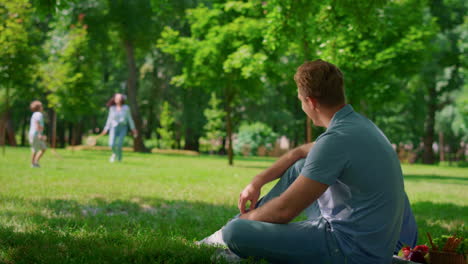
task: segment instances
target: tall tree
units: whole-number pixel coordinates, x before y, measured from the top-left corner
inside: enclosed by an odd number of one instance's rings
[[[449,95],[452,91],[462,89],[464,81],[462,70],[462,61],[464,52],[462,46],[467,44],[462,42],[463,32],[459,30],[466,18],[466,14],[468,10],[468,2],[459,0],[434,0],[429,2],[431,15],[435,17],[439,28],[438,34],[433,38],[431,48],[429,49],[430,55],[425,62],[425,66],[421,70],[422,87],[428,95],[424,97],[424,102],[426,106],[426,111],[425,130],[423,140],[424,148],[423,159],[423,163],[430,164],[435,163],[435,155],[433,149],[433,144],[435,140],[435,134],[436,114],[446,106],[454,102]]]
[[[216,151],[218,151],[221,146],[217,146],[216,142],[221,140],[225,135],[224,123],[223,121],[225,117],[225,112],[218,107],[221,102],[216,96],[216,94],[212,91],[208,105],[210,106],[204,110],[204,115],[207,121],[203,128],[205,133],[204,140],[208,143],[209,147],[210,154],[212,154]]]
[[[172,115],[169,103],[167,101],[163,103],[160,118],[160,123],[161,127],[157,129],[157,132],[160,136],[159,145],[161,149],[172,149],[175,143],[174,138],[173,126],[174,124],[174,118]]]
[[[88,26],[84,22],[85,14],[80,14],[76,24],[71,24],[68,28],[67,23],[60,21],[54,24],[55,29],[51,33],[51,39],[45,44],[45,49],[49,51],[48,55],[49,59],[41,68],[41,72],[42,82],[48,93],[47,97],[49,105],[61,118],[66,120],[73,125],[71,136],[71,143],[74,145],[81,143],[81,137],[83,130],[83,121],[94,115],[97,109],[97,103],[94,94],[94,79],[95,71],[92,54],[88,42],[89,40],[87,30]],[[51,124],[55,127],[55,121]]]
[[[128,101],[131,109],[136,128],[140,132],[134,140],[134,150],[141,152],[147,151],[143,141],[143,125],[142,118],[140,114],[139,104],[137,99],[138,93],[138,71],[136,53],[137,49],[147,50],[151,43],[153,36],[152,9],[150,0],[131,1],[121,0],[108,0],[109,10],[109,20],[117,31],[122,45],[125,51],[128,75],[127,76]]]
[[[27,0],[10,1],[0,0],[0,59],[1,63],[0,68],[0,93],[3,93],[5,99],[0,106],[0,144],[5,144],[5,135],[8,135],[8,141],[10,145],[16,145],[14,127],[11,118],[11,104],[14,98],[28,93],[28,90],[31,85],[34,73],[33,69],[37,59],[36,55],[37,51],[36,47],[32,45],[34,32],[31,19],[32,10],[31,5]]]
[[[265,35],[265,44],[269,49],[283,51],[289,59],[278,62],[276,69],[288,73],[284,78],[292,80],[291,75],[291,65],[293,70],[303,62],[311,60],[320,56],[320,49],[328,40],[328,36],[324,36],[324,30],[328,25],[335,25],[335,14],[340,13],[340,19],[346,19],[347,23],[355,26],[364,25],[375,19],[375,10],[388,1],[383,0],[377,1],[318,1],[296,0],[274,0],[262,2],[264,12],[269,23]],[[308,143],[313,140],[313,130],[310,119],[306,118],[305,138]],[[302,115],[301,110],[297,108],[299,115]],[[291,86],[295,88],[295,85],[291,82]],[[340,35],[336,30],[335,34]]]
[[[221,94],[226,114],[226,132],[228,143],[228,156],[229,164],[233,165],[233,158],[232,137],[236,124],[234,120],[236,111],[235,103],[240,97],[252,94],[259,86],[261,74],[267,57],[262,48],[263,32],[265,25],[265,21],[262,17],[261,3],[257,1],[248,2],[228,1],[222,4],[215,4],[210,8],[203,6],[188,10],[186,14],[190,24],[190,36],[180,36],[180,32],[167,28],[163,33],[159,45],[164,52],[174,55],[177,60],[185,62],[182,70],[182,74],[173,78],[174,83],[182,86],[203,88],[209,91],[217,91]]]

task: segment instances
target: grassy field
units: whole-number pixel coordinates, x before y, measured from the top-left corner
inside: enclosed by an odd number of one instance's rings
[[[208,156],[195,157],[168,155],[124,153],[124,163],[112,164],[108,163],[109,151],[80,151],[58,150],[56,156],[49,151],[44,158],[40,169],[29,168],[29,148],[7,148],[5,155],[0,154],[0,263],[207,263],[215,249],[207,247],[200,248],[192,243],[215,231],[237,212],[236,205],[239,192],[250,181],[251,177],[271,164],[275,160],[270,158],[236,158],[234,167],[229,167],[225,158]],[[417,165],[403,165],[406,189],[419,225],[420,243],[426,243],[425,232],[429,231],[435,236],[456,231],[468,222],[468,169]]]

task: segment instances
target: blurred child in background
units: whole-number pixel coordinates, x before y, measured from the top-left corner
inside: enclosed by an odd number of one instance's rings
[[[33,113],[30,121],[29,140],[31,146],[32,152],[31,163],[31,167],[36,168],[40,168],[39,161],[44,154],[46,150],[46,144],[45,142],[47,136],[43,135],[44,129],[44,119],[42,111],[43,111],[43,107],[41,101],[35,100],[30,104],[30,108]]]

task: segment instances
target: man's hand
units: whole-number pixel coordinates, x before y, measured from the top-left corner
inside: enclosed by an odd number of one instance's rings
[[[281,157],[269,168],[257,175],[252,181],[240,194],[238,203],[238,207],[242,215],[246,213],[246,205],[249,200],[251,202],[250,206],[250,210],[254,210],[260,195],[260,190],[263,185],[278,178],[291,166],[298,160],[306,157],[308,153],[312,147],[314,143],[308,143],[292,150],[287,153]]]
[[[327,190],[328,185],[319,182],[300,175],[291,185],[290,187],[279,196],[272,199],[254,210],[251,210],[246,213],[241,215],[240,218],[249,220],[280,224],[285,224],[291,221],[316,200]]]
[[[138,135],[138,131],[135,129],[133,129],[132,132],[134,138],[136,138]]]
[[[255,206],[260,196],[260,188],[253,186],[255,185],[249,184],[244,189],[240,194],[239,200],[238,203],[238,207],[241,213],[241,214],[245,214],[247,212],[246,209],[246,205],[249,200],[250,202],[250,206],[249,210],[251,210],[255,209]]]

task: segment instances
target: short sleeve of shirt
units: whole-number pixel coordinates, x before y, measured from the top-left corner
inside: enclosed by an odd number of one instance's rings
[[[43,126],[43,117],[42,113],[38,112],[35,112],[32,117],[32,118],[35,122],[39,122],[40,125]]]
[[[303,168],[301,172],[302,175],[309,178],[328,185],[334,184],[348,164],[348,158],[345,151],[346,147],[340,142],[343,142],[336,133],[326,133],[320,136],[308,154]]]

